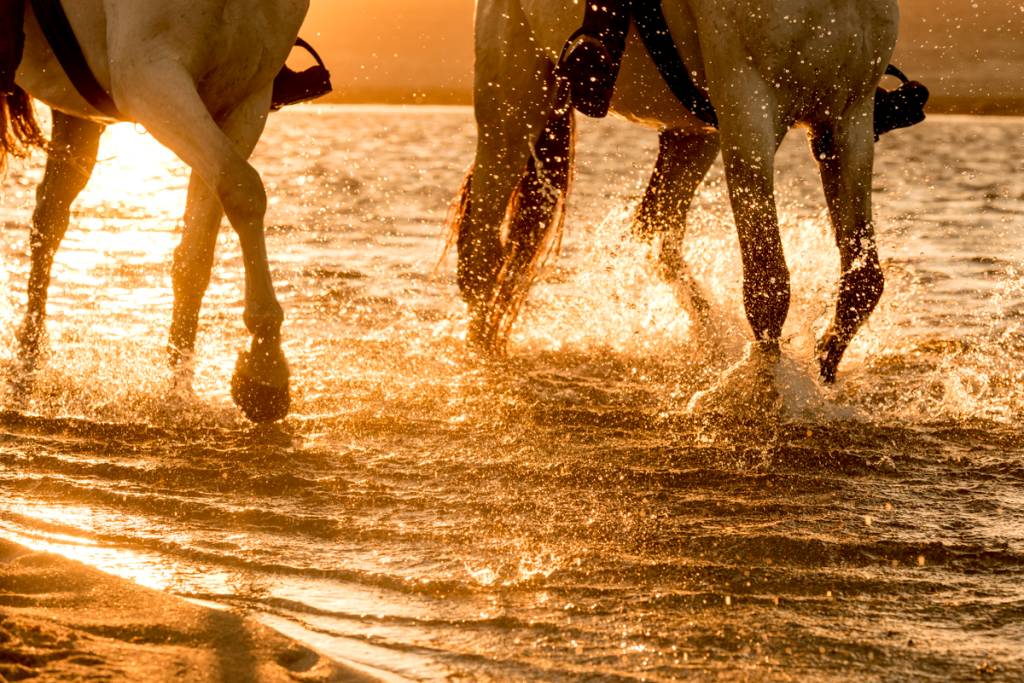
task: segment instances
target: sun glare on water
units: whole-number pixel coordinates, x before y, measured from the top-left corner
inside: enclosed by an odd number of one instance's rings
[[[104,132],[95,169],[91,179],[79,202],[84,205],[102,205],[115,208],[115,213],[127,213],[134,216],[143,215],[157,217],[180,216],[183,211],[188,178],[188,168],[176,155],[156,141],[139,125],[128,123],[112,125]]]

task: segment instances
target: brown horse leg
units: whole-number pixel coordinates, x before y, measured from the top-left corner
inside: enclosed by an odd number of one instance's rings
[[[841,258],[841,277],[834,319],[816,346],[821,376],[828,384],[835,380],[837,368],[850,341],[875,308],[883,293],[884,279],[879,260],[872,221],[871,190],[874,144],[870,113],[871,102],[870,98],[836,122],[816,126],[812,132],[812,148],[819,164],[830,216]]]
[[[17,335],[20,361],[24,372],[23,381],[30,382],[38,360],[40,340],[44,334],[47,297],[53,260],[69,224],[71,205],[88,182],[96,161],[100,138],[106,126],[54,111],[52,133],[44,176],[37,190],[37,204],[34,212],[30,237],[31,255],[31,270],[29,275],[27,308],[23,323]]]

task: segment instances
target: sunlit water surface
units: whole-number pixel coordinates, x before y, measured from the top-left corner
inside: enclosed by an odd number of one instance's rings
[[[170,258],[179,233],[187,171],[130,125],[109,131],[94,182],[81,198],[54,271],[49,324],[49,355],[28,405],[7,396],[0,418],[0,535],[74,557],[154,587],[247,610],[336,656],[411,679],[827,679],[878,680],[1024,677],[1024,224],[1024,120],[938,117],[880,143],[874,197],[887,289],[882,305],[851,349],[835,390],[818,388],[809,367],[814,334],[826,325],[839,267],[814,166],[799,132],[780,151],[777,193],[795,292],[784,345],[793,386],[783,387],[784,416],[759,423],[710,423],[685,411],[691,395],[712,384],[724,365],[698,343],[670,288],[654,276],[648,250],[628,237],[629,218],[655,157],[656,135],[620,122],[582,123],[578,176],[561,253],[547,264],[513,335],[508,363],[483,365],[464,352],[465,321],[449,258],[437,269],[442,219],[472,155],[475,129],[468,109],[306,108],[275,115],[255,157],[272,197],[267,227],[275,277],[287,312],[286,347],[294,374],[292,417],[278,427],[253,428],[239,417],[228,396],[228,378],[243,337],[238,240],[225,228],[202,322],[194,406],[166,401],[165,336],[171,313]],[[738,249],[719,164],[694,206],[687,242],[690,260],[722,319],[743,338]],[[16,165],[2,184],[0,251],[0,351],[9,369],[27,276],[27,228],[42,159]]]

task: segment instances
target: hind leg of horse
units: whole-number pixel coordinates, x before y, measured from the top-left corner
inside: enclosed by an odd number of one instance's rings
[[[870,99],[838,122],[816,126],[812,131],[812,148],[819,163],[829,211],[841,260],[841,276],[835,314],[831,324],[816,346],[822,380],[829,383],[835,380],[837,368],[850,341],[874,309],[882,295],[884,284],[872,222],[871,192],[874,144],[870,112]]]
[[[683,254],[683,242],[688,212],[696,191],[719,152],[718,134],[697,133],[681,130],[666,130],[661,133],[659,140],[659,153],[656,165],[641,205],[633,222],[632,233],[640,239],[649,240],[655,235],[661,235],[658,263],[659,274],[672,286],[680,303],[691,315],[692,319],[713,337],[715,326],[707,299],[700,286],[692,276]]]
[[[532,149],[554,108],[553,67],[536,46],[517,0],[505,0],[500,7],[495,3],[478,6],[478,35],[482,35],[479,25],[487,21],[489,41],[478,41],[476,48],[475,109],[478,133],[476,154],[469,190],[468,207],[458,232],[458,283],[470,314],[469,343],[493,352],[498,331],[492,309],[496,304],[498,276],[504,256],[501,233],[510,199],[526,172]],[[490,13],[486,17],[479,14],[485,9]]]
[[[284,417],[289,407],[288,370],[281,347],[280,330],[284,316],[274,290],[265,243],[264,220],[267,203],[266,193],[260,176],[212,117],[198,93],[191,75],[179,64],[161,61],[129,65],[119,78],[133,85],[124,89],[119,105],[163,144],[173,151],[198,174],[215,193],[239,238],[245,270],[245,300],[244,321],[252,336],[251,349],[241,354],[232,382],[232,397],[247,416],[255,422],[275,421]],[[271,92],[269,86],[258,95],[268,111]]]
[[[181,242],[175,252],[173,271],[174,307],[168,349],[176,388],[190,390],[194,370],[192,362],[202,300],[209,285],[217,240],[224,212],[217,194],[197,173],[193,173],[190,181]],[[258,140],[263,128],[267,113],[259,96],[249,100],[224,119],[220,126],[235,145],[241,155],[248,157]]]
[[[27,306],[24,319],[17,335],[19,359],[23,371],[21,380],[29,383],[38,360],[40,342],[45,330],[45,320],[48,291],[53,260],[69,224],[71,206],[90,178],[96,161],[100,138],[105,129],[104,125],[54,111],[51,137],[43,180],[37,189],[37,201],[33,216],[30,239],[31,255],[31,267],[27,290]]]

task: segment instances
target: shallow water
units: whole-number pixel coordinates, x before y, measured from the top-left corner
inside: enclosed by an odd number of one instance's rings
[[[451,256],[438,270],[440,223],[472,155],[473,119],[468,109],[305,108],[275,115],[255,158],[271,193],[269,240],[286,321],[286,349],[294,371],[294,414],[279,427],[252,428],[232,408],[226,387],[242,335],[238,244],[226,229],[202,324],[194,405],[167,401],[163,351],[171,304],[169,268],[188,176],[179,163],[128,126],[110,131],[93,185],[83,194],[54,272],[50,311],[50,356],[27,406],[6,397],[0,417],[0,534],[35,547],[52,549],[157,588],[257,612],[269,623],[341,658],[410,679],[645,679],[1019,680],[1024,674],[1024,175],[1024,120],[941,117],[886,137],[879,146],[874,204],[888,288],[882,304],[847,356],[836,389],[818,388],[808,367],[814,333],[825,326],[838,268],[814,167],[799,133],[791,134],[779,156],[778,198],[795,293],[787,330],[783,416],[718,424],[686,412],[687,402],[739,356],[741,343],[720,358],[706,353],[668,287],[653,275],[647,248],[628,239],[628,220],[654,159],[655,134],[618,122],[582,123],[578,177],[562,251],[546,266],[513,334],[508,363],[483,365],[463,353],[464,311],[456,294]],[[743,341],[738,252],[719,163],[699,195],[686,240],[690,260],[722,320]],[[41,164],[16,165],[2,184],[0,251],[0,350],[9,368],[27,274],[27,227]]]

